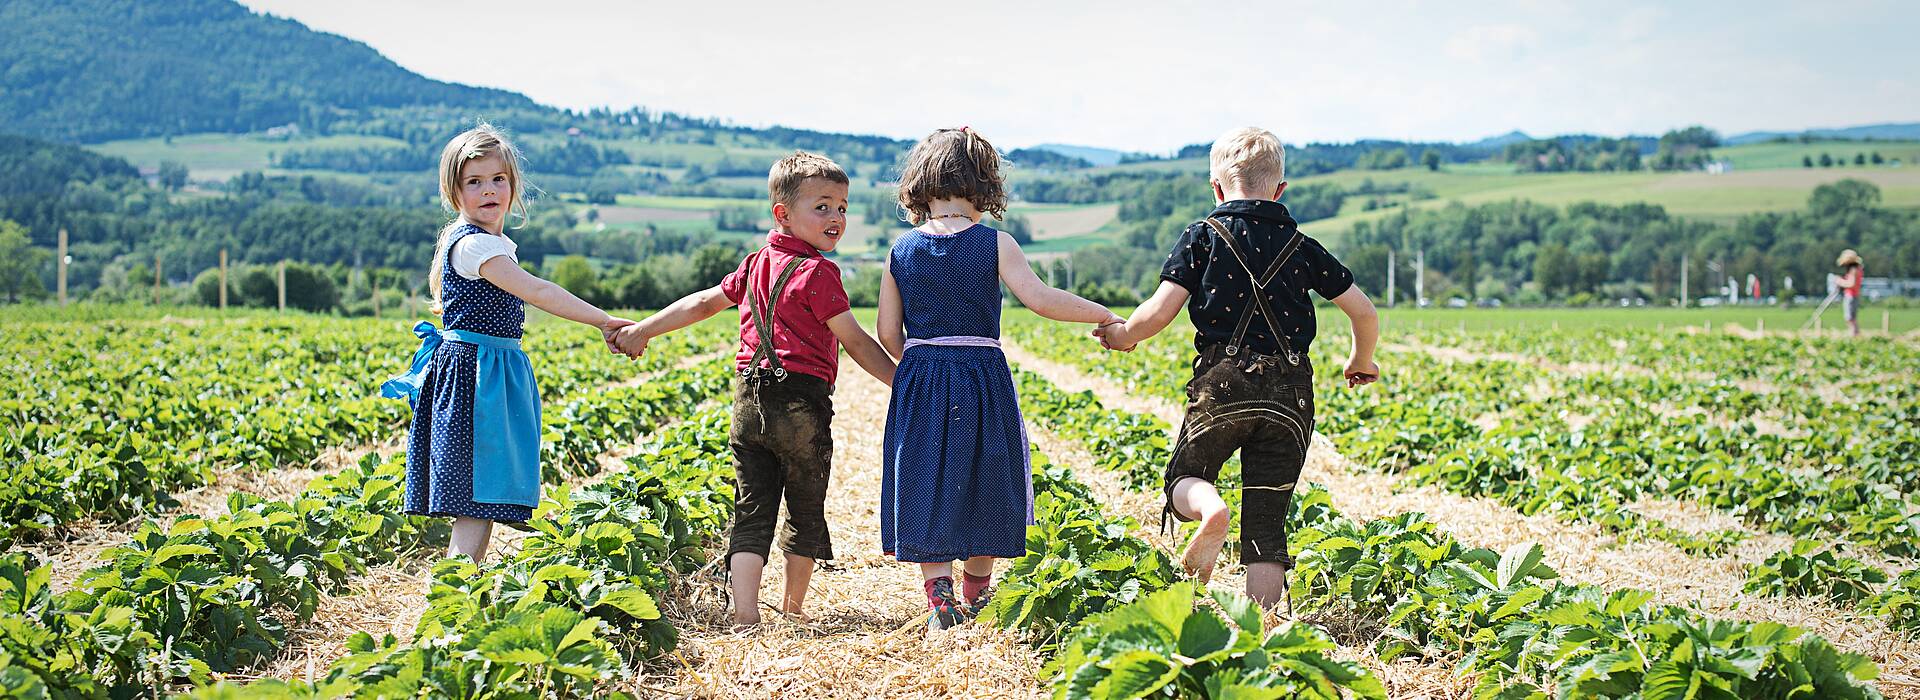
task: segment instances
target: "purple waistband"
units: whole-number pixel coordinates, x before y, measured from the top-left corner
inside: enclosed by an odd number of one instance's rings
[[[928,345],[958,347],[986,347],[1001,348],[1001,342],[996,338],[990,338],[978,336],[944,336],[927,339],[907,339],[903,352],[922,345]]]

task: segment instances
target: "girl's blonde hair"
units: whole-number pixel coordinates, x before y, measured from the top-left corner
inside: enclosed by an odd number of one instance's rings
[[[926,137],[909,152],[902,169],[897,200],[908,213],[912,223],[919,224],[927,220],[931,201],[950,198],[967,200],[980,212],[1002,220],[1005,215],[1007,196],[999,165],[999,156],[992,145],[968,127],[941,129]]]
[[[527,221],[527,216],[519,150],[496,128],[484,122],[450,139],[442,153],[439,166],[439,188],[442,206],[454,217],[440,230],[428,279],[432,300],[431,311],[436,314],[443,313],[443,275],[448,253],[449,236],[462,224],[459,205],[461,170],[468,161],[499,154],[506,163],[510,190],[508,201],[508,217],[519,216],[521,226]]]

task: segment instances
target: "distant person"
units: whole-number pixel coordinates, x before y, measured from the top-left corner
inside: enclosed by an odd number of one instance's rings
[[[775,228],[767,234],[765,247],[748,255],[719,285],[687,296],[615,335],[616,348],[633,356],[642,352],[650,339],[691,325],[732,307],[740,306],[734,399],[729,439],[736,475],[735,510],[726,559],[734,604],[734,625],[744,627],[760,623],[759,594],[784,499],[788,513],[779,537],[786,575],[780,612],[801,618],[815,563],[835,558],[824,507],[831,474],[833,393],[841,345],[862,368],[890,386],[896,365],[852,315],[839,268],[823,254],[834,250],[845,231],[850,179],[836,162],[818,154],[797,152],[776,162],[769,171],[768,191]]]
[[[1208,581],[1229,529],[1231,513],[1214,485],[1224,461],[1239,450],[1243,471],[1242,560],[1247,566],[1247,594],[1268,608],[1281,601],[1289,566],[1285,515],[1305,461],[1314,423],[1312,371],[1307,352],[1317,333],[1311,291],[1334,302],[1351,320],[1353,348],[1343,373],[1350,387],[1376,382],[1380,371],[1372,357],[1379,333],[1377,313],[1369,298],[1354,284],[1350,271],[1318,242],[1304,235],[1280,198],[1286,186],[1282,143],[1267,130],[1245,128],[1232,130],[1215,141],[1210,154],[1211,182],[1218,207],[1205,219],[1186,228],[1164,264],[1158,289],[1126,322],[1095,331],[1107,349],[1126,350],[1163,330],[1186,304],[1198,354],[1187,390],[1190,400],[1164,481],[1167,503],[1162,514],[1201,524],[1180,558],[1187,574]]]
[[[1860,301],[1860,291],[1864,281],[1864,264],[1857,252],[1851,249],[1845,249],[1840,255],[1836,263],[1843,270],[1836,282],[1842,293],[1844,314],[1851,336],[1860,336],[1858,317]]]
[[[541,407],[528,356],[521,350],[526,305],[602,330],[603,338],[632,321],[615,317],[519,267],[515,243],[505,233],[508,217],[526,218],[521,162],[517,149],[492,127],[484,124],[454,137],[443,150],[439,168],[441,201],[456,217],[441,230],[428,274],[434,313],[444,316],[445,331],[421,321],[413,330],[423,341],[408,373],[383,384],[383,396],[409,398],[414,412],[408,442],[404,508],[407,514],[454,518],[448,554],[484,560],[494,522],[519,523],[529,519],[540,498]]]
[[[1008,193],[995,148],[976,132],[964,127],[935,131],[910,150],[901,174],[897,200],[917,226],[898,238],[888,254],[879,303],[877,330],[886,349],[900,360],[885,426],[881,504],[882,551],[899,561],[919,564],[932,629],[950,628],[978,614],[989,602],[994,559],[1025,555],[1027,525],[1034,523],[1029,449],[1009,365],[999,343],[1002,283],[1025,306],[1046,319],[1080,323],[1113,323],[1122,320],[1101,305],[1045,284],[1037,277],[1017,242],[1008,234],[980,223],[985,214],[1004,220]],[[961,595],[954,592],[953,561],[964,561]]]

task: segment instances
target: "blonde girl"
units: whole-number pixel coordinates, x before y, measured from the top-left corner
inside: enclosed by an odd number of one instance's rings
[[[445,331],[424,320],[413,330],[423,341],[408,373],[383,385],[384,395],[409,398],[415,411],[409,433],[404,510],[410,514],[454,518],[449,553],[484,560],[494,522],[524,523],[540,500],[540,404],[528,357],[520,348],[527,303],[553,315],[599,328],[604,336],[632,322],[613,317],[556,285],[522,270],[506,227],[509,218],[526,219],[519,151],[494,128],[484,123],[453,138],[443,151],[439,166],[441,202],[455,217],[440,233],[428,277],[434,312],[444,319]]]

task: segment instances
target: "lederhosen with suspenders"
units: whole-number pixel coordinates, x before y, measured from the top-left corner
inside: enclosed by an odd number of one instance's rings
[[[1163,529],[1169,516],[1185,520],[1172,507],[1172,492],[1179,480],[1192,477],[1215,483],[1222,465],[1237,450],[1241,452],[1243,501],[1240,515],[1243,562],[1279,562],[1291,568],[1286,552],[1285,513],[1312,435],[1312,370],[1308,358],[1294,350],[1265,297],[1271,283],[1305,239],[1297,228],[1264,272],[1256,276],[1248,259],[1224,224],[1210,217],[1206,223],[1249,279],[1253,299],[1244,309],[1229,343],[1205,346],[1196,358],[1185,419],[1169,462],[1165,484],[1167,500],[1163,514]],[[1256,353],[1244,342],[1257,314],[1282,350],[1278,355]]]
[[[775,281],[768,296],[760,296],[749,279],[745,284],[745,308],[759,337],[750,363],[739,371],[729,441],[734,454],[736,473],[736,511],[726,561],[740,551],[752,552],[766,559],[774,542],[781,501],[785,501],[789,515],[777,534],[781,551],[824,561],[834,558],[824,516],[824,502],[832,452],[830,425],[832,416],[831,385],[823,378],[787,371],[775,351],[775,307],[790,280],[809,255],[797,255],[790,259]]]

